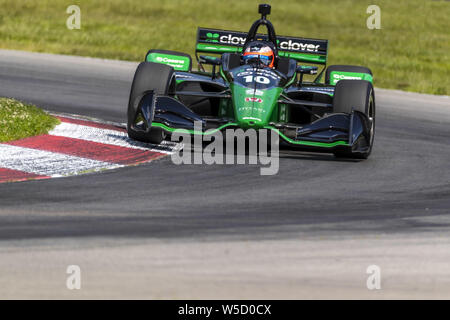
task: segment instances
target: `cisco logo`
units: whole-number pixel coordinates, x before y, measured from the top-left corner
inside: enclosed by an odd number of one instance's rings
[[[171,63],[180,64],[184,64],[184,61],[182,60],[173,59],[165,57],[156,57],[156,61],[162,63]]]
[[[342,75],[338,74],[334,74],[333,77],[335,81],[342,80],[342,79],[351,80],[359,80],[363,79],[361,77],[353,76]]]

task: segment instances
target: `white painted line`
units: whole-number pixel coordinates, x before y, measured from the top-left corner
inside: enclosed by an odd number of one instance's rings
[[[14,146],[4,144],[0,144],[0,167],[9,169],[22,171],[46,176],[57,177],[67,176],[98,171],[106,169],[112,169],[124,166],[122,165],[94,160],[56,153],[33,149]]]
[[[48,133],[51,135],[60,136],[70,138],[74,138],[94,142],[137,149],[163,153],[168,154],[172,154],[180,145],[169,141],[164,141],[162,145],[156,146],[152,144],[144,143],[130,139],[126,132],[98,128],[63,122]]]

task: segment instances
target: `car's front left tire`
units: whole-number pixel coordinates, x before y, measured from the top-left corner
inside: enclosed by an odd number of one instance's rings
[[[149,62],[141,62],[137,68],[135,73],[130,92],[127,116],[127,131],[130,138],[144,142],[149,142],[155,144],[161,143],[165,137],[165,133],[163,129],[156,127],[152,127],[148,131],[145,122],[139,114],[138,109],[139,103],[146,92],[151,91],[155,94],[162,95],[167,95],[174,85],[174,69],[167,65]]]

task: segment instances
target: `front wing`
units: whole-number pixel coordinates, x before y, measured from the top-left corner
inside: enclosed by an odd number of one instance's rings
[[[271,123],[263,128],[277,133],[283,142],[302,150],[323,152],[348,151],[355,153],[364,153],[370,145],[370,122],[366,115],[358,111],[354,111],[350,114],[340,113],[332,113],[309,124],[301,126]],[[136,117],[141,114],[145,123],[142,130],[149,131],[153,127],[159,127],[170,135],[174,132],[196,135],[209,135],[228,128],[239,128],[239,124],[230,119],[221,119],[199,116],[175,98],[157,95],[152,91],[148,91],[142,97],[137,108]]]

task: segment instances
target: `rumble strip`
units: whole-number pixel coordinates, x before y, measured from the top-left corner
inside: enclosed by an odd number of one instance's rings
[[[0,183],[7,182],[64,177],[100,171],[145,163],[171,154],[177,149],[178,145],[170,142],[165,142],[160,145],[146,144],[129,139],[125,129],[115,124],[111,124],[65,116],[58,116],[62,123],[46,135],[42,135],[4,143],[0,143]]]

